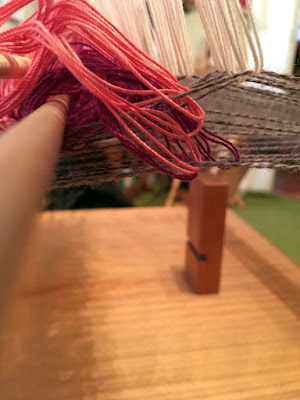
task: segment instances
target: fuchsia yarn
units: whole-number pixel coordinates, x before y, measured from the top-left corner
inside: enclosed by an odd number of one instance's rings
[[[187,180],[193,178],[199,169],[192,164],[201,162],[201,156],[206,159],[213,159],[208,142],[224,144],[238,160],[238,152],[232,144],[203,128],[204,113],[200,106],[191,98],[187,96],[174,100],[170,99],[188,90],[166,70],[139,50],[102,16],[84,0],[39,0],[39,10],[21,25],[0,34],[0,52],[28,56],[32,59],[32,63],[25,77],[21,80],[3,81],[0,88],[0,120],[2,127],[6,127],[13,121],[24,117],[45,102],[49,95],[63,93],[71,95],[71,106],[67,121],[67,130],[82,128],[91,131],[99,121],[112,133],[120,139],[124,146],[136,156],[160,170],[178,178]],[[22,5],[29,4],[30,0],[24,1],[14,0],[0,8],[0,25]],[[66,142],[64,150],[69,150]]]

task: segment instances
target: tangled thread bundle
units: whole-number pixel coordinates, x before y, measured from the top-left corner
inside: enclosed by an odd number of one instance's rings
[[[94,129],[93,124],[101,122],[107,130],[114,134],[131,153],[158,169],[175,177],[187,180],[193,178],[199,167],[191,164],[200,163],[202,158],[209,160],[214,159],[208,142],[225,145],[237,161],[239,156],[236,148],[224,139],[212,133],[203,127],[204,113],[200,106],[191,97],[181,95],[188,90],[178,82],[174,76],[138,49],[90,5],[84,0],[40,0],[38,11],[21,25],[0,34],[0,53],[30,56],[33,62],[23,80],[2,81],[0,96],[0,119],[2,128],[6,128],[12,121],[22,118],[44,103],[49,95],[64,93],[71,94],[71,106],[67,121],[67,129],[75,135],[82,135],[81,145],[76,148],[68,147],[68,136],[66,136],[63,151],[80,151],[88,145],[87,133]],[[0,9],[0,25],[22,6],[32,1],[13,0]]]

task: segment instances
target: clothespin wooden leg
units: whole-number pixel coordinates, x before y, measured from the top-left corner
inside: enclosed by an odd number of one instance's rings
[[[202,173],[190,183],[190,198],[188,222],[188,240],[186,246],[186,261],[185,268],[187,277],[194,291],[198,294],[210,294],[219,293],[223,243],[224,235],[225,217],[227,202],[228,185],[218,176],[207,173]]]

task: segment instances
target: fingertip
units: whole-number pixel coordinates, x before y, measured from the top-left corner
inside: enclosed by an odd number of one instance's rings
[[[56,96],[52,96],[47,100],[46,104],[51,107],[55,110],[56,110],[64,116],[66,116],[68,112],[69,109],[70,97],[69,95],[54,95]]]

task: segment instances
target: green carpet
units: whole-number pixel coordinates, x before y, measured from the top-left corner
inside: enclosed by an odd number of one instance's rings
[[[234,211],[276,246],[285,253],[297,263],[300,264],[300,202],[280,196],[271,194],[265,194],[250,192],[243,197],[246,205],[244,209],[240,209],[234,208]]]
[[[168,193],[168,191],[164,186],[155,184],[153,187],[153,190],[150,192],[144,192],[134,201],[134,205],[138,207],[158,206],[162,206],[166,204],[165,203]]]

